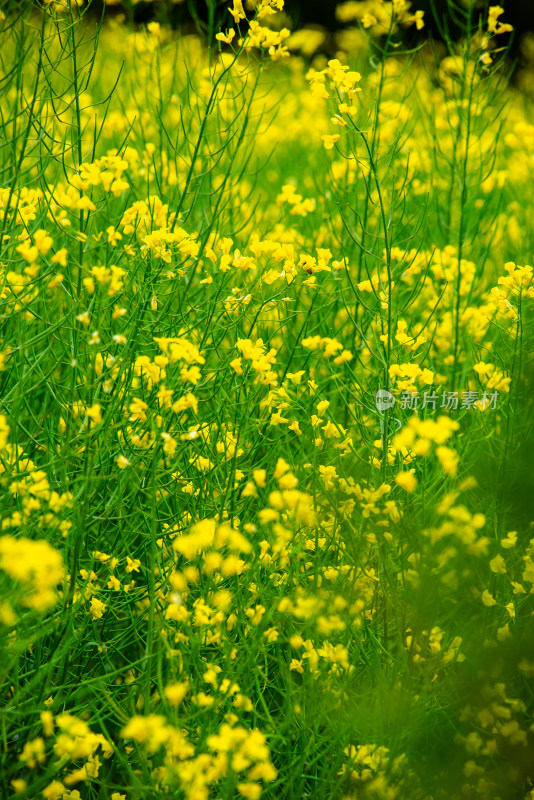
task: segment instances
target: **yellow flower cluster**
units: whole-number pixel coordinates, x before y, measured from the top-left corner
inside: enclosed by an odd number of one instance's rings
[[[289,52],[284,43],[290,36],[290,31],[286,28],[275,30],[260,24],[260,21],[282,11],[284,7],[284,0],[260,0],[255,6],[255,16],[253,20],[248,20],[244,9],[242,0],[233,0],[233,7],[228,9],[234,20],[234,24],[238,25],[243,21],[249,22],[249,27],[245,36],[238,39],[238,46],[246,50],[258,49],[267,51],[273,61],[289,56]],[[237,32],[231,27],[226,33],[220,32],[216,34],[216,39],[222,43],[231,45]]]
[[[412,4],[406,0],[357,0],[349,0],[337,5],[336,14],[339,21],[346,23],[356,20],[360,22],[364,28],[370,28],[373,35],[378,36],[391,34],[398,23],[404,26],[415,24],[417,29],[421,30],[424,26],[423,16],[425,12],[419,10],[412,14],[410,10]]]
[[[470,35],[417,60],[400,47],[403,26],[423,27],[423,15],[404,0],[367,0],[337,4],[337,19],[359,25],[334,33],[300,31],[290,38],[282,0],[232,0],[208,16],[209,40],[220,11],[234,21],[211,42],[164,24],[177,13],[170,0],[154,5],[158,20],[140,23],[135,2],[108,14],[97,39],[88,40],[93,17],[57,1],[0,21],[6,87],[1,122],[9,186],[0,190],[0,382],[0,633],[8,658],[1,690],[5,780],[17,796],[64,800],[184,797],[188,800],[314,795],[393,800],[522,796],[534,778],[527,756],[534,706],[528,686],[534,667],[529,647],[534,591],[534,547],[526,502],[529,442],[532,269],[527,263],[534,126],[529,122],[531,70],[520,68],[503,129],[493,60],[509,29],[498,6],[458,11]],[[419,744],[437,737],[456,770]],[[380,409],[379,385],[396,394],[387,414]]]
[[[436,444],[435,453],[446,475],[455,476],[458,468],[458,456],[455,450],[444,445],[460,427],[458,422],[441,414],[436,420],[430,419],[423,420],[416,416],[410,418],[407,425],[395,436],[393,442],[396,449],[405,454],[404,458],[410,460],[414,456],[427,457],[432,449],[432,445]]]
[[[57,602],[57,587],[64,577],[65,571],[62,555],[45,540],[31,540],[25,537],[16,538],[10,535],[0,536],[0,569],[18,583],[21,591],[20,601],[22,605],[42,611],[46,610]]]
[[[154,754],[162,748],[165,752],[163,765],[157,769],[156,775],[159,786],[179,786],[185,793],[186,800],[207,800],[211,789],[230,772],[239,778],[237,789],[240,796],[254,800],[260,797],[262,790],[261,781],[273,781],[278,774],[270,762],[270,755],[264,735],[258,729],[248,730],[242,726],[223,723],[218,732],[207,737],[207,746],[211,752],[196,752],[196,748],[187,740],[182,731],[167,723],[163,715],[150,714],[145,716],[134,716],[124,727],[121,734],[126,740],[132,740],[146,748],[147,752]]]

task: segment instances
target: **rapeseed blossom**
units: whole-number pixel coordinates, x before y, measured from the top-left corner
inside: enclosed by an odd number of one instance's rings
[[[339,32],[293,28],[293,8],[280,0],[230,1],[210,15],[204,36],[168,27],[169,3],[159,3],[156,18],[130,25],[131,8],[114,0],[95,39],[90,8],[82,3],[53,2],[34,12],[1,15],[6,186],[0,190],[0,382],[0,634],[6,658],[1,693],[6,782],[15,796],[82,800],[88,793],[118,800],[165,798],[317,796],[411,798],[526,796],[534,777],[527,757],[532,737],[531,651],[534,544],[527,506],[533,286],[528,237],[533,138],[528,39],[514,86],[497,83],[511,26],[502,7],[454,9],[462,39],[442,42],[427,59],[426,15],[408,0],[360,0],[335,4]],[[403,35],[420,31],[421,59],[410,58]]]

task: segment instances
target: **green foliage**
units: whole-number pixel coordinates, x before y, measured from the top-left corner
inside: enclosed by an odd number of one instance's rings
[[[98,20],[76,4],[9,5],[0,22],[0,247],[0,642],[1,797],[77,800],[256,798],[427,800],[455,797],[510,800],[531,798],[534,552],[530,500],[533,397],[531,224],[532,146],[531,97],[508,86],[500,8],[449,5],[450,19],[464,30],[462,42],[431,43],[410,53],[400,45],[402,26],[423,26],[423,17],[401,2],[340,4],[338,18],[355,26],[342,34],[338,59],[314,55],[309,32],[288,33],[279,0],[248,8],[211,3],[205,40],[155,22],[140,30],[116,16]]]

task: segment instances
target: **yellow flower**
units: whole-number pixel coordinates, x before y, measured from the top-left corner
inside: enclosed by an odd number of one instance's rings
[[[481,598],[482,602],[486,607],[490,607],[496,605],[496,601],[494,597],[490,594],[490,593],[487,589],[482,592]]]
[[[187,680],[183,682],[169,685],[164,690],[165,697],[172,706],[176,707],[182,702],[189,689],[189,684]]]
[[[107,607],[106,604],[101,601],[95,597],[91,598],[90,612],[94,620],[100,619],[105,612]]]
[[[240,20],[246,20],[246,15],[243,8],[242,0],[233,0],[233,7],[228,9],[228,10],[233,17],[235,24],[239,24]]]
[[[253,471],[253,478],[257,486],[261,488],[265,488],[266,478],[266,469],[257,469]]]
[[[324,148],[328,150],[333,149],[334,145],[340,138],[340,134],[334,134],[332,135],[326,134],[321,136],[324,143]]]
[[[18,758],[30,768],[34,768],[39,763],[43,763],[45,760],[45,745],[44,740],[40,737],[26,742],[22,752]]]
[[[61,799],[67,791],[65,787],[60,781],[54,781],[41,791],[44,799],[47,800],[61,800]]]
[[[44,711],[40,713],[41,724],[42,723],[45,736],[49,737],[53,735],[54,729],[53,714],[49,711]]]
[[[16,625],[18,618],[12,607],[8,601],[4,601],[0,603],[0,622],[4,625],[8,627],[12,627]]]
[[[377,18],[373,15],[369,13],[365,13],[361,18],[361,22],[364,28],[368,28],[377,25]]]
[[[262,791],[261,785],[256,783],[247,782],[245,783],[238,783],[237,788],[240,795],[248,800],[257,800],[261,797]]]
[[[489,562],[490,568],[492,572],[497,573],[506,574],[506,563],[501,555],[497,555]]]
[[[139,572],[139,570],[141,563],[139,559],[133,559],[127,556],[127,564],[125,570],[129,573],[135,571]]]
[[[457,474],[457,470],[459,459],[458,455],[455,450],[445,446],[440,446],[436,448],[436,454],[445,473],[451,476],[455,476]]]
[[[508,532],[506,538],[500,540],[501,546],[505,549],[509,549],[514,547],[517,542],[517,531]]]
[[[168,432],[164,432],[160,434],[164,441],[163,450],[167,455],[172,456],[174,455],[178,445],[178,443]]]
[[[55,588],[64,576],[64,565],[62,555],[45,540],[31,540],[24,537],[17,538],[7,535],[0,538],[0,568],[23,586],[27,591],[22,601],[25,606],[40,610],[44,610],[54,604],[56,600]]]
[[[80,322],[85,325],[89,325],[90,323],[90,319],[89,312],[85,311],[76,316],[76,320]]]
[[[229,45],[235,37],[235,30],[231,27],[226,34],[220,32],[215,35],[216,40],[220,41]]]
[[[395,482],[402,488],[409,493],[413,493],[417,487],[418,482],[415,476],[412,471],[405,471],[398,473],[395,477]]]

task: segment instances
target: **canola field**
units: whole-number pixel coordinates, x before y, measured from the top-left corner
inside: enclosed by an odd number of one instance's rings
[[[197,31],[165,23],[172,6],[154,2],[149,23],[135,23],[132,6],[109,2],[103,11],[69,0],[36,4],[7,0],[0,15],[0,798],[24,800],[507,800],[534,799],[534,530],[532,462],[534,403],[533,316],[534,40],[524,37],[515,69],[507,51],[513,34],[503,7],[458,0],[436,19],[440,37],[428,36],[428,16],[403,0],[365,0],[337,5],[338,34],[291,26],[291,0],[208,2]]]

